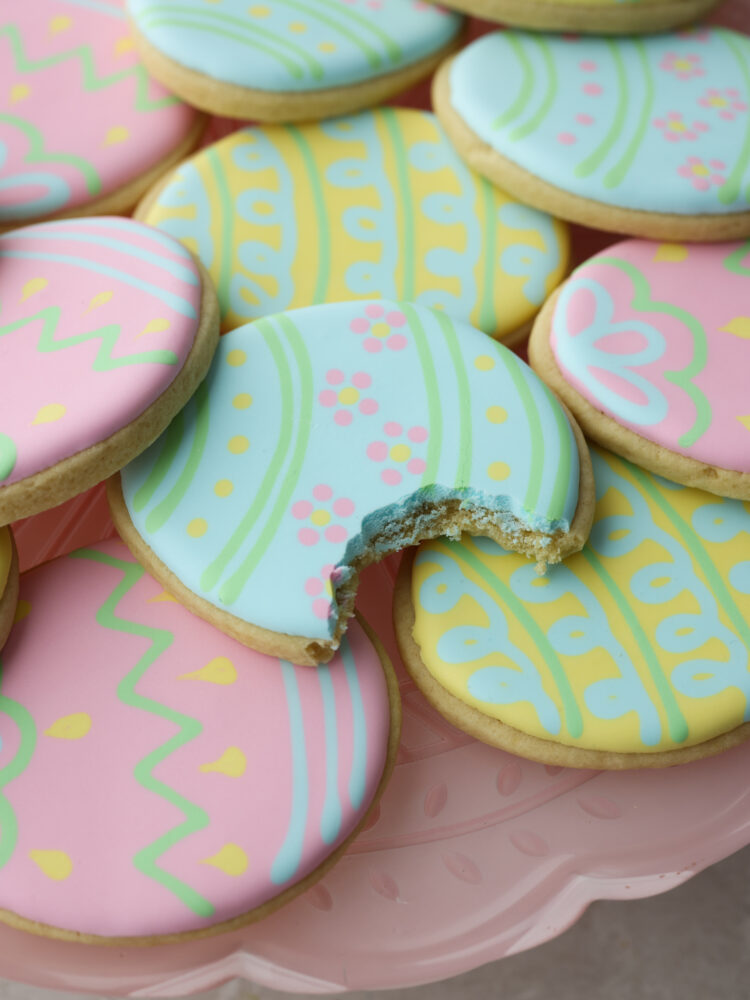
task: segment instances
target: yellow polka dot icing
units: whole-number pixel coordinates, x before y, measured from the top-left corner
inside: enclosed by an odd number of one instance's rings
[[[505,337],[526,325],[567,271],[568,235],[565,225],[516,202],[467,168],[450,146],[434,116],[425,112],[388,108],[323,123],[245,128],[195,156],[178,170],[142,218],[178,238],[201,258],[217,285],[225,330],[262,316],[309,305],[369,298],[403,299],[438,308],[493,335]],[[388,324],[374,324],[370,334],[376,338],[388,338]]]
[[[598,499],[594,528],[585,550],[539,577],[532,564],[481,538],[426,543],[419,551],[411,581],[416,620],[414,634],[427,670],[448,692],[481,712],[531,736],[574,747],[622,753],[655,752],[696,745],[732,730],[750,718],[750,505],[671,484],[605,452],[593,453]]]

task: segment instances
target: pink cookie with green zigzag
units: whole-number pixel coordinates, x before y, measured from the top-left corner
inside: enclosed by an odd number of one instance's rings
[[[137,59],[121,0],[35,0],[5,4],[0,19],[0,229],[56,216],[129,211],[161,173],[179,161],[196,145],[203,127],[203,117],[150,78]]]
[[[40,934],[105,942],[203,934],[259,918],[318,879],[363,820],[386,781],[398,739],[399,713],[394,683],[362,626],[354,626],[331,666],[312,671],[250,651],[197,618],[168,596],[117,541],[108,541],[37,568],[23,577],[17,623],[0,661],[0,804],[0,920]]]
[[[750,400],[746,377],[750,366],[750,243],[727,243],[710,245],[660,244],[631,240],[610,247],[581,266],[539,316],[529,350],[533,367],[564,399],[590,438],[657,474],[728,497],[750,500]]]

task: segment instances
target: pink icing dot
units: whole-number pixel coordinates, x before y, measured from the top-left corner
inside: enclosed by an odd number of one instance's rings
[[[364,372],[356,372],[352,377],[352,383],[356,388],[365,389],[370,387],[372,380],[368,374]]]
[[[603,88],[599,84],[593,83],[588,83],[583,86],[583,90],[587,95],[592,96],[599,96],[603,92]]]
[[[325,536],[328,541],[334,543],[340,543],[345,541],[348,534],[345,527],[341,525],[331,525],[325,529]]]
[[[384,312],[384,308],[380,305],[376,304],[371,304],[366,307],[365,311],[368,316],[372,318],[378,318],[382,316]]]
[[[409,461],[407,465],[408,470],[411,474],[418,475],[423,474],[426,468],[426,464],[425,461],[419,458],[414,458]]]
[[[401,435],[403,431],[402,427],[399,423],[395,422],[387,422],[384,426],[384,430],[387,435],[394,437]]]
[[[589,126],[593,124],[595,120],[591,115],[585,113],[581,113],[576,116],[576,121],[580,124],[585,126]]]
[[[368,352],[373,353],[379,353],[382,349],[382,341],[374,338],[369,338],[364,341],[364,347]]]
[[[398,485],[402,480],[402,475],[397,469],[386,469],[381,472],[381,480],[388,485]]]
[[[598,68],[597,63],[591,60],[582,60],[579,64],[580,69],[585,72],[595,72]]]
[[[396,334],[389,337],[386,343],[389,349],[396,351],[402,350],[407,344],[407,339],[402,335]]]
[[[307,527],[299,530],[298,534],[298,538],[301,543],[306,546],[316,545],[319,540],[318,532],[311,528]]]
[[[337,404],[338,398],[336,392],[331,389],[321,390],[319,397],[319,402],[326,407],[331,407]]]
[[[317,598],[312,605],[312,609],[315,616],[322,620],[327,619],[330,606],[329,601],[323,598]]]
[[[313,509],[313,505],[309,501],[301,500],[295,503],[292,508],[292,514],[297,519],[304,519],[309,516]]]
[[[369,329],[370,324],[366,318],[362,317],[354,318],[350,323],[350,330],[357,334],[361,334],[365,332]]]
[[[563,132],[558,134],[557,140],[560,144],[567,145],[572,145],[576,143],[577,139],[575,135],[569,132]]]
[[[428,439],[428,433],[427,429],[421,426],[414,426],[408,430],[408,438],[415,443],[421,443]]]
[[[332,497],[333,491],[331,487],[325,484],[317,484],[313,490],[313,495],[317,500],[326,501]]]
[[[337,385],[343,383],[345,376],[341,370],[335,369],[330,369],[326,374],[326,381],[331,385]]]
[[[305,583],[305,590],[308,595],[315,596],[321,593],[323,589],[323,584],[322,580],[311,576]]]
[[[326,563],[321,569],[320,575],[322,579],[331,579],[334,575],[335,568],[334,564]]]
[[[365,415],[371,415],[377,412],[379,408],[378,403],[373,399],[367,398],[360,403],[358,408],[361,413]]]
[[[388,445],[384,442],[376,441],[367,446],[367,456],[374,461],[380,462],[384,461],[388,453]]]
[[[406,324],[406,317],[401,311],[392,311],[387,314],[386,319],[389,324],[394,327],[400,327]]]
[[[344,410],[338,410],[334,416],[334,422],[340,426],[347,426],[351,424],[353,419],[352,412]]]
[[[342,517],[349,517],[354,511],[355,507],[354,502],[347,498],[338,498],[333,505],[333,510],[336,515]]]

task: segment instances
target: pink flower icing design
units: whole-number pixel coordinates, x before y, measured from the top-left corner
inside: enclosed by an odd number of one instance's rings
[[[698,101],[701,106],[717,112],[720,119],[731,121],[735,119],[736,115],[747,111],[747,104],[741,100],[741,95],[739,91],[733,88],[721,90],[710,88]]]
[[[399,351],[404,349],[408,342],[406,336],[399,331],[408,324],[405,316],[400,310],[393,310],[386,312],[383,306],[373,303],[365,307],[365,315],[353,319],[350,324],[351,331],[360,336],[364,335],[363,346],[369,353],[377,353],[381,351],[384,345],[390,350]]]
[[[310,576],[305,582],[304,587],[306,594],[312,598],[312,611],[319,619],[324,620],[328,618],[333,602],[334,590],[341,572],[331,563],[322,566],[319,576]]]
[[[672,73],[680,79],[689,79],[693,77],[701,76],[705,75],[705,71],[701,64],[701,58],[698,54],[679,55],[674,52],[669,52],[664,57],[660,65],[661,68]]]
[[[428,430],[421,426],[413,426],[405,431],[401,424],[394,422],[388,422],[383,425],[383,432],[388,440],[377,440],[370,443],[367,448],[367,456],[376,463],[389,463],[381,471],[381,480],[388,485],[399,485],[403,480],[405,472],[414,476],[421,476],[425,471],[426,463],[420,452],[419,446],[424,444],[429,436]]]
[[[677,172],[682,177],[688,179],[696,190],[707,191],[713,186],[721,186],[726,182],[726,178],[720,171],[726,170],[726,166],[722,161],[716,160],[705,161],[697,157],[692,156],[687,159],[686,163],[679,167]]]
[[[698,138],[700,133],[708,131],[709,127],[705,122],[695,121],[691,127],[685,122],[682,113],[672,111],[667,114],[665,118],[658,118],[653,120],[653,125],[662,131],[663,138],[672,143],[684,140],[694,141]]]
[[[328,387],[320,392],[318,398],[321,405],[327,408],[339,407],[334,412],[334,422],[340,426],[349,426],[354,418],[353,412],[356,408],[362,415],[371,415],[377,413],[379,406],[375,399],[364,395],[365,391],[371,387],[372,380],[370,375],[361,371],[355,372],[349,379],[340,369],[329,369],[326,373],[326,380]]]
[[[337,544],[346,541],[349,536],[347,528],[338,521],[348,519],[354,513],[355,505],[351,499],[344,497],[334,497],[333,489],[328,484],[317,484],[312,491],[313,501],[306,499],[297,500],[292,506],[291,511],[294,519],[309,522],[297,531],[298,540],[305,546],[317,545],[322,535],[327,541]]]

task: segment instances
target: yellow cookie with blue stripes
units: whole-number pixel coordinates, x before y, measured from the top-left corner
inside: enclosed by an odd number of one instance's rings
[[[411,301],[439,309],[509,343],[522,338],[543,302],[567,273],[569,256],[568,226],[511,198],[462,163],[433,114],[409,109],[382,108],[327,122],[246,128],[207,148],[182,165],[142,202],[136,217],[178,239],[202,261],[216,283],[225,331],[274,312],[330,302],[380,298]]]
[[[592,452],[597,499],[593,530],[584,549],[539,577],[527,563],[486,538],[430,541],[403,564],[393,608],[399,641],[406,665],[424,694],[449,721],[482,740],[528,758],[554,765],[613,769],[660,767],[705,757],[750,738],[750,504],[675,485],[602,450]]]
[[[19,585],[19,569],[18,560],[11,529],[6,526],[0,528],[0,650],[5,642],[10,632],[16,611]]]
[[[317,120],[377,105],[429,75],[445,55],[458,46],[464,22],[461,15],[418,0],[275,0],[268,3],[249,3],[245,0],[126,0],[141,58],[154,77],[195,107],[231,117],[259,121],[294,121]]]

